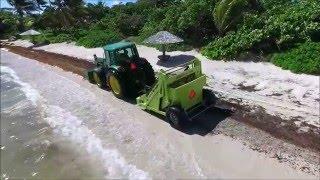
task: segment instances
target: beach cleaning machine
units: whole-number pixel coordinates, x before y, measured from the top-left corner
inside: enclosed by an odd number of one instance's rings
[[[146,93],[138,97],[137,98],[137,103],[142,109],[152,111],[165,116],[172,126],[176,128],[181,128],[187,121],[191,121],[195,117],[215,104],[216,99],[212,91],[203,88],[206,84],[206,76],[202,73],[201,64],[199,60],[196,59],[192,61],[168,70],[161,70],[157,75],[157,81]]]

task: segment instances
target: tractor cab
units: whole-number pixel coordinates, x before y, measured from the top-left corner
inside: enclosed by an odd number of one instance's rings
[[[122,41],[120,42],[104,46],[103,50],[104,48],[105,59],[108,63],[109,66],[116,65],[116,66],[121,64],[124,62],[125,62],[129,63],[134,61],[135,60],[139,59],[139,55],[136,47],[134,43],[130,42]]]

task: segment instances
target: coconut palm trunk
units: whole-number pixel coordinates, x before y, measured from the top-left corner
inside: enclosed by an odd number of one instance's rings
[[[18,18],[18,23],[19,21],[18,26],[18,30],[21,32],[25,31],[24,23],[24,19],[23,18],[24,14],[22,8],[21,7],[17,7],[16,10],[17,10]]]

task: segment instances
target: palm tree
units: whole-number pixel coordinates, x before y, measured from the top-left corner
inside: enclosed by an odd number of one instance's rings
[[[40,9],[42,9],[40,8],[46,4],[47,3],[43,0],[7,0],[7,1],[10,5],[14,7],[18,15],[19,19],[19,25],[18,27],[19,31],[24,31],[24,25],[23,18],[24,14],[31,14],[31,13]]]
[[[215,24],[218,29],[220,34],[224,34],[225,33],[229,30],[233,28],[242,17],[243,13],[246,9],[248,5],[248,0],[221,0],[221,1],[217,3],[213,13]]]
[[[73,26],[78,25],[85,21],[85,17],[87,14],[87,12],[84,5],[84,1],[82,0],[53,0],[51,1],[50,2],[50,6],[54,11],[53,10],[55,17],[59,22],[55,25],[62,28],[68,28]]]

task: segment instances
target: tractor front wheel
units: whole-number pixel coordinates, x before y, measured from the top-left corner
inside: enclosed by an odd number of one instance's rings
[[[168,108],[166,112],[166,117],[167,121],[171,124],[171,126],[177,129],[181,129],[186,124],[187,120],[187,115],[185,111],[181,108],[177,106],[172,106]]]
[[[120,76],[117,72],[111,71],[107,73],[107,82],[109,87],[112,92],[116,97],[121,99],[124,98],[125,90],[124,85]]]
[[[104,85],[103,77],[100,72],[96,71],[93,71],[93,75],[92,73],[93,79],[95,83],[98,87],[102,88],[106,87]]]

